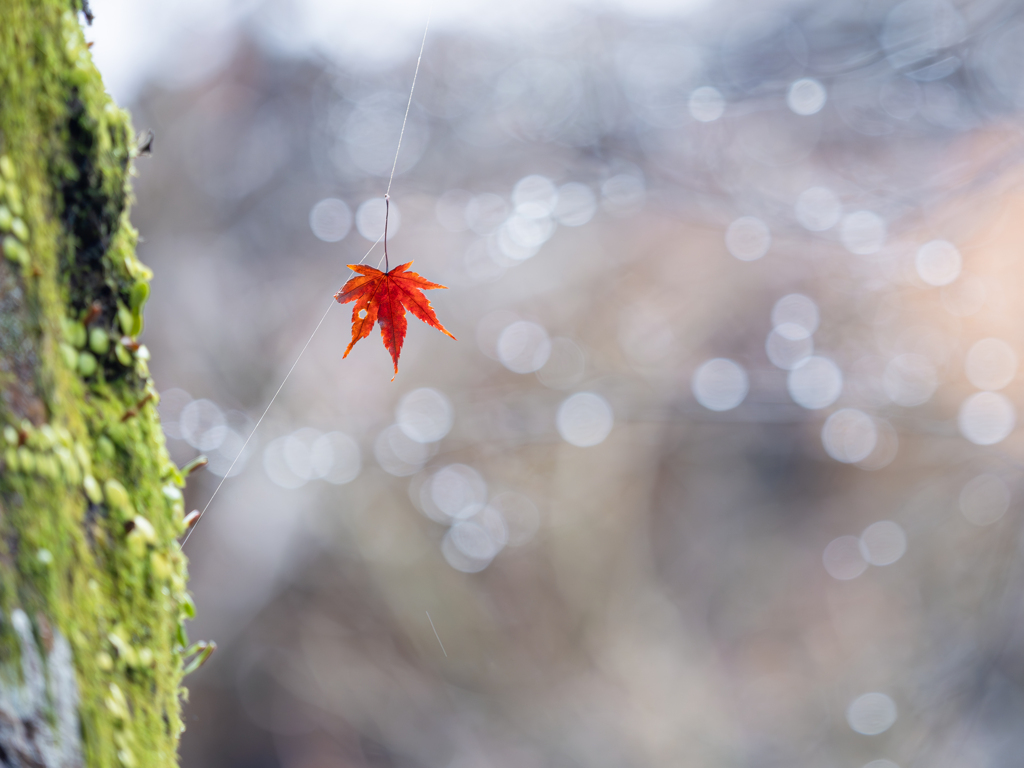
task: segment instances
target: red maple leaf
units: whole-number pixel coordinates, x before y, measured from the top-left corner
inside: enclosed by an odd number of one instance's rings
[[[350,279],[334,297],[340,304],[355,302],[352,315],[352,339],[342,357],[346,357],[359,340],[368,336],[375,323],[379,321],[384,345],[392,356],[396,376],[398,371],[398,361],[407,330],[406,309],[422,321],[454,339],[456,338],[441,325],[422,290],[447,288],[445,286],[429,282],[416,273],[407,271],[413,262],[408,262],[386,272],[364,265],[348,265],[358,275]]]

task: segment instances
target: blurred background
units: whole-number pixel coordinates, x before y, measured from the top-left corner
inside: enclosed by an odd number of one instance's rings
[[[1018,362],[1024,351],[1024,172],[1024,6],[1005,0],[625,2],[410,3],[309,0],[94,1],[93,52],[114,97],[131,109],[136,129],[154,131],[153,156],[138,159],[134,221],[141,232],[140,256],[155,272],[145,329],[170,453],[181,464],[204,452],[211,462],[188,483],[189,508],[202,508],[225,475],[224,486],[186,546],[198,614],[188,631],[220,650],[190,678],[182,765],[221,768],[654,766],[876,768],[1019,766],[1024,743],[1023,433],[1016,427],[1024,393]],[[379,263],[383,204],[427,15],[433,13],[391,192],[390,259],[450,288],[428,294],[454,341],[412,319],[397,379],[376,331],[344,360],[351,308],[331,305],[353,262]],[[327,315],[253,439],[231,463],[326,311]]]

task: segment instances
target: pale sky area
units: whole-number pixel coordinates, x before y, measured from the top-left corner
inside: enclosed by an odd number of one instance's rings
[[[384,66],[417,50],[428,16],[433,29],[471,29],[505,35],[554,21],[581,5],[652,16],[686,14],[706,4],[708,0],[519,0],[511,4],[476,0],[436,0],[427,3],[414,0],[340,0],[184,0],[172,4],[155,0],[91,0],[96,22],[85,33],[94,44],[93,55],[114,98],[128,104],[148,77],[157,77],[164,85],[180,87],[199,80],[222,64],[233,52],[233,31],[243,19],[271,46],[298,56],[313,52],[349,65]]]

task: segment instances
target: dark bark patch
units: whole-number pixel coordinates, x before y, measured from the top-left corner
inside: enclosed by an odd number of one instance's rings
[[[104,163],[113,163],[115,167],[106,169],[106,173],[122,180],[127,172],[128,158],[116,159],[112,156],[99,157],[97,131],[104,130],[88,112],[76,89],[72,89],[67,102],[67,152],[73,171],[64,174],[59,188],[61,220],[69,245],[64,251],[62,270],[67,285],[69,311],[77,320],[88,316],[90,324],[112,331],[117,327],[118,298],[115,281],[109,273],[110,265],[103,262],[119,226],[127,201],[124,185],[105,177]],[[127,371],[123,366],[112,363],[103,367],[107,381],[123,377]]]

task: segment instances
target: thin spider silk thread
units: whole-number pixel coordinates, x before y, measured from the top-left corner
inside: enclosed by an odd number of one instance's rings
[[[426,611],[426,614],[431,627],[434,632],[435,636],[438,640],[440,646],[445,658],[447,658],[447,654],[442,642],[436,629],[433,624],[432,620],[430,616],[429,611]]]
[[[290,377],[321,326],[326,319],[336,301],[332,296],[330,303],[316,326],[260,417],[249,434],[238,453],[216,487],[214,492],[201,511],[199,516],[193,524],[179,548],[180,551],[187,542],[224,484],[236,464]],[[370,251],[363,256],[364,260],[382,239],[381,237],[371,247]]]
[[[387,263],[387,237],[390,191],[396,170],[399,153],[411,107],[413,95],[425,45],[431,15],[428,14],[422,38],[409,97],[402,124],[400,134],[387,189],[384,197],[386,205],[386,215],[384,231],[384,254],[376,269],[380,269],[381,262]]]
[[[399,138],[392,169],[389,180],[388,186],[385,193],[385,198],[388,197],[396,170],[399,153],[408,117],[410,112],[413,95],[425,45],[426,38],[430,20],[430,16],[428,14],[421,43],[409,96],[400,132]]]
[[[183,549],[227,479],[295,369],[307,349],[337,301],[332,297],[329,305],[258,420],[204,507],[179,546],[179,550]],[[430,19],[428,15],[425,26],[412,82],[387,189],[385,193],[386,211],[389,211],[389,195],[393,180],[415,89],[416,82],[422,59]],[[387,237],[387,218],[384,232],[357,263],[361,265],[381,241]]]

